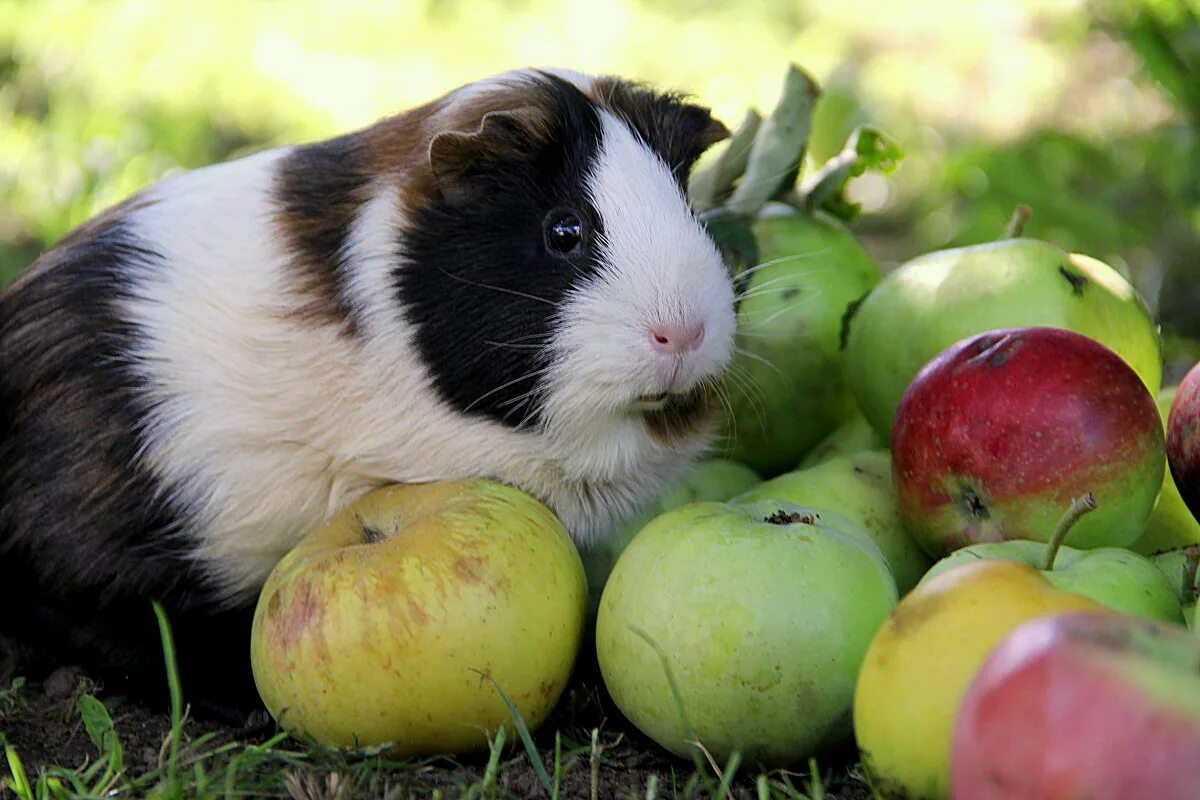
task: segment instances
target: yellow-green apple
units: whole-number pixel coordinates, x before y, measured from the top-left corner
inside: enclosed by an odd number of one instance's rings
[[[481,749],[500,726],[510,724],[510,713],[494,686],[499,685],[531,727],[542,723],[566,684],[582,637],[587,587],[579,555],[559,520],[539,501],[507,485],[483,479],[385,487],[367,494],[313,531],[279,562],[263,588],[254,616],[251,656],[255,679],[265,706],[287,731],[306,734],[329,747],[390,752],[400,757]]]
[[[1170,469],[1183,500],[1194,516],[1200,519],[1200,364],[1196,364],[1180,381],[1176,395],[1170,408],[1167,426],[1167,447]]]
[[[1080,613],[1031,621],[1012,632],[991,654],[967,690],[956,723],[951,763],[953,796],[973,800],[1056,800],[1075,797],[1093,800],[1193,800],[1200,795],[1196,772],[1200,757],[1200,642],[1182,628],[1125,615]]]
[[[1142,534],[1131,548],[1136,552],[1147,555],[1200,543],[1200,522],[1188,508],[1183,499],[1168,466],[1164,471],[1163,484],[1151,515]],[[1173,401],[1177,393],[1178,386],[1172,386],[1159,391],[1156,401],[1165,429]]]
[[[811,449],[796,468],[805,469],[835,456],[846,455],[866,450],[887,449],[888,442],[880,436],[858,410],[854,409],[849,418]]]
[[[737,350],[728,384],[729,411],[723,428],[720,454],[746,464],[768,477],[793,468],[810,448],[849,417],[854,405],[842,374],[840,343],[842,319],[848,308],[880,280],[880,268],[841,222],[824,213],[805,214],[785,206],[780,213],[764,212],[750,227],[758,244],[759,264],[738,275],[739,290]]]
[[[596,542],[582,554],[583,561],[588,580],[589,595],[594,606],[598,602],[603,586],[618,558],[637,533],[656,517],[677,507],[695,502],[727,500],[761,482],[760,476],[750,468],[733,460],[713,458],[698,463],[681,479],[667,488],[656,500],[622,523],[613,531]]]
[[[918,586],[905,597],[873,639],[862,666],[855,693],[853,712],[854,729],[864,763],[885,795],[920,800],[941,800],[948,797],[949,760],[954,719],[966,688],[992,648],[1021,623],[1033,618],[1061,612],[1105,608],[1088,597],[1056,589],[1032,566],[1012,561],[982,560],[959,565]]]
[[[1162,484],[1164,456],[1163,432],[1155,401],[1140,378],[1116,353],[1095,340],[1064,329],[1040,327],[990,331],[965,339],[939,354],[917,374],[897,411],[891,444],[901,514],[908,531],[928,553],[937,557],[972,543],[1020,538],[1046,542],[1072,498],[1091,492],[1100,508],[1080,521],[1072,532],[1072,545],[1084,549],[1106,546],[1128,547],[1141,535]]]
[[[906,532],[899,514],[895,489],[893,485],[891,457],[886,450],[868,450],[830,458],[815,466],[781,475],[760,484],[735,498],[735,502],[748,502],[775,498],[839,513],[860,525],[879,547],[892,572],[901,597],[914,586],[931,564],[931,560]]]
[[[899,403],[909,383],[925,363],[955,342],[990,329],[1043,326],[1071,329],[1106,344],[1131,365],[1152,394],[1159,389],[1162,371],[1161,346],[1157,328],[1144,303],[1130,283],[1115,270],[1094,258],[1066,252],[1051,244],[1033,239],[1019,238],[935,252],[920,256],[890,272],[858,308],[849,322],[845,358],[847,380],[865,417],[884,436],[891,429]]]
[[[984,559],[1001,559],[1021,562],[1040,569],[1047,581],[1056,588],[1087,596],[1117,611],[1178,624],[1183,623],[1180,598],[1177,587],[1167,580],[1163,570],[1148,558],[1121,548],[1104,547],[1091,550],[1082,550],[1061,545],[1071,526],[1084,512],[1096,508],[1089,497],[1077,499],[1048,544],[1026,540],[980,543],[959,549],[942,559],[929,570],[922,580],[930,580],[956,565]]]
[[[637,727],[673,754],[692,753],[696,739],[722,763],[736,750],[750,760],[771,764],[799,764],[815,749],[850,736],[849,709],[858,669],[871,637],[896,603],[896,586],[877,546],[845,517],[775,500],[744,504],[696,503],[659,516],[639,534],[621,556],[603,592],[597,618],[596,649],[605,685],[619,708]]]

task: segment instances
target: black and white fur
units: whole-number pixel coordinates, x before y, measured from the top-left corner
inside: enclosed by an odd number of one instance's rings
[[[246,679],[248,611],[274,563],[310,529],[346,504],[381,484],[485,476],[512,483],[548,503],[581,545],[590,542],[686,468],[709,443],[711,389],[729,363],[735,324],[733,288],[716,248],[689,210],[682,187],[701,150],[726,134],[704,109],[636,85],[569,72],[524,70],[469,85],[415,110],[329,142],[279,149],[170,177],[71,233],[0,295],[0,605],[0,625],[41,634],[113,676],[147,679],[163,671],[147,599],[161,599],[175,623],[185,677],[194,693]],[[565,220],[580,242],[565,254],[552,247],[575,241],[546,230]]]

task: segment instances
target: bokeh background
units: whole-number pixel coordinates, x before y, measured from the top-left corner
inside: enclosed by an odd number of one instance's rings
[[[1029,203],[1034,213],[1025,233],[1104,259],[1132,277],[1163,324],[1175,373],[1200,353],[1200,178],[1200,0],[758,0],[742,3],[707,0],[315,0],[306,3],[277,0],[0,0],[0,283],[8,280],[72,226],[163,175],[279,144],[325,137],[362,125],[482,76],[520,65],[557,65],[615,73],[689,91],[733,126],[749,107],[772,108],[788,61],[803,65],[824,87],[810,156],[819,161],[837,151],[852,126],[869,120],[897,139],[906,156],[890,177],[864,176],[851,189],[865,209],[854,229],[886,267],[931,249],[997,238],[1016,204]]]

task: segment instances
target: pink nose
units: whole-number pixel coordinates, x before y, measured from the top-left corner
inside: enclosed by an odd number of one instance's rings
[[[658,352],[665,354],[681,354],[697,349],[703,341],[704,335],[704,325],[697,325],[690,327],[661,325],[653,327],[649,330],[649,336],[653,348]]]

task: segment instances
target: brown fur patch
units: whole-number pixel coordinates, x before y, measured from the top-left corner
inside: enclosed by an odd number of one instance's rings
[[[369,151],[372,169],[379,174],[397,176],[402,200],[408,208],[423,207],[440,190],[429,158],[432,141],[442,133],[479,134],[485,115],[496,112],[516,113],[526,131],[535,137],[547,136],[551,125],[536,83],[521,81],[472,94],[458,101],[455,97],[464,87],[402,114],[382,120],[361,133]],[[488,144],[503,147],[503,140],[498,138]]]
[[[672,400],[661,409],[644,414],[647,433],[654,441],[665,447],[674,446],[687,437],[696,434],[715,419],[717,388],[705,380],[692,393]]]
[[[154,205],[160,201],[146,192],[141,192],[130,197],[119,203],[104,210],[72,230],[19,274],[5,289],[6,292],[16,292],[43,273],[54,269],[57,264],[61,263],[70,252],[72,247],[83,243],[109,228],[141,209]]]

